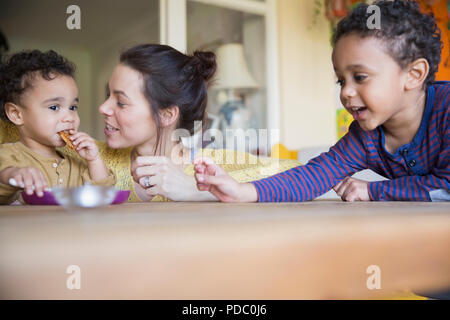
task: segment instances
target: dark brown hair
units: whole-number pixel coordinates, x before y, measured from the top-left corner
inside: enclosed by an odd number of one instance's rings
[[[46,52],[42,52],[38,50],[30,50],[16,53],[5,59],[4,63],[0,63],[0,118],[7,121],[10,121],[5,112],[5,106],[7,102],[19,103],[21,95],[32,86],[34,76],[39,75],[47,81],[53,80],[56,75],[65,75],[74,78],[75,66],[65,58],[52,50]]]
[[[393,1],[381,0],[372,3],[380,8],[381,20],[381,29],[368,29],[367,22],[371,14],[367,11],[368,5],[364,3],[359,4],[350,14],[339,22],[333,40],[333,44],[336,44],[340,38],[351,33],[355,33],[361,37],[375,37],[385,42],[388,52],[395,61],[403,68],[417,59],[424,58],[428,61],[430,69],[423,85],[429,85],[434,81],[436,73],[438,69],[441,57],[441,34],[432,13],[428,14],[422,13],[419,3],[415,1],[403,0],[395,0]]]
[[[216,60],[214,52],[207,52],[195,51],[192,56],[186,55],[167,45],[151,44],[143,44],[131,48],[122,53],[119,62],[141,73],[144,79],[143,91],[150,104],[152,114],[157,126],[157,143],[155,147],[155,154],[160,144],[160,138],[161,132],[159,111],[172,106],[179,106],[179,118],[177,128],[187,129],[192,135],[194,130],[194,121],[204,120],[207,103],[207,95],[208,83],[215,73],[216,67]]]

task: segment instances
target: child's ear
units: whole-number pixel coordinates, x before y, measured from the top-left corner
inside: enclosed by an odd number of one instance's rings
[[[423,84],[428,75],[429,71],[429,65],[427,60],[423,58],[420,58],[411,63],[409,66],[407,79],[405,85],[407,90],[409,90],[414,89],[418,87],[422,87]]]
[[[164,109],[160,111],[160,122],[163,127],[167,127],[172,125],[176,123],[178,120],[179,114],[179,110],[178,106],[173,106]]]
[[[17,105],[13,103],[9,102],[7,102],[4,107],[5,107],[5,112],[7,116],[12,123],[16,125],[22,125],[23,123],[23,117],[21,108]]]

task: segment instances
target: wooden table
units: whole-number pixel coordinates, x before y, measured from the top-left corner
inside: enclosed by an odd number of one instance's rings
[[[155,203],[115,205],[98,209],[66,211],[63,207],[41,206],[0,206],[0,299],[80,299],[323,299],[372,298],[393,296],[406,288],[417,292],[450,288],[450,203],[348,203],[337,201],[314,201],[303,203],[261,204],[185,203]],[[81,288],[69,290],[65,284],[71,275],[65,272],[70,264],[79,266]],[[379,267],[381,289],[368,290],[367,279],[374,274],[367,274],[367,268],[372,265]]]

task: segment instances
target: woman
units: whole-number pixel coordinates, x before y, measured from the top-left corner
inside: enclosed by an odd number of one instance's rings
[[[108,99],[100,106],[99,111],[105,118],[105,136],[109,148],[118,150],[105,149],[104,158],[111,168],[125,168],[117,173],[119,182],[118,188],[132,190],[129,201],[150,201],[170,199],[177,201],[208,201],[216,199],[211,193],[200,191],[196,188],[192,159],[198,155],[183,147],[180,141],[172,138],[178,129],[193,133],[195,121],[202,121],[205,117],[208,83],[216,69],[215,55],[211,52],[196,52],[190,57],[168,46],[153,44],[137,45],[122,53],[118,64],[112,74],[108,84],[109,94]],[[273,161],[257,159],[245,153],[245,165],[231,164],[223,166],[227,171],[241,181],[255,180],[299,164],[295,161],[285,161],[279,166],[274,166]],[[226,158],[229,151],[204,149],[201,153],[220,160]],[[127,180],[126,176],[128,167],[132,173]],[[241,155],[234,154],[234,158]]]

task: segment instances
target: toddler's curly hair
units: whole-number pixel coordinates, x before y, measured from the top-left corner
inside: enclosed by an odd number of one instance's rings
[[[368,4],[363,3],[358,5],[350,14],[339,22],[332,41],[335,46],[340,38],[351,33],[355,33],[362,37],[375,37],[384,41],[386,50],[391,57],[399,64],[402,69],[406,68],[410,63],[420,58],[427,59],[430,69],[423,85],[428,85],[433,82],[440,62],[442,45],[440,31],[437,26],[434,17],[432,13],[429,14],[421,13],[419,4],[415,1],[403,0],[383,0],[372,3],[380,8],[381,29],[368,29],[367,22],[372,13],[367,12]]]
[[[52,80],[58,75],[65,75],[74,78],[75,68],[74,64],[69,61],[65,58],[52,50],[46,52],[42,52],[38,50],[29,50],[20,52],[7,57],[0,65],[0,118],[9,122],[9,120],[5,112],[5,106],[8,101],[19,105],[21,95],[33,85],[33,80],[35,76],[39,75],[46,80]]]

